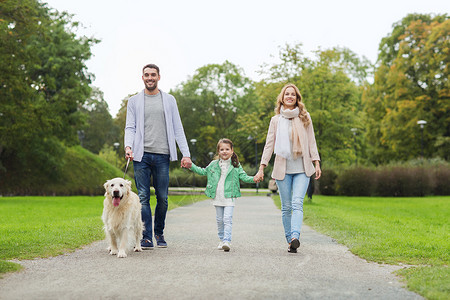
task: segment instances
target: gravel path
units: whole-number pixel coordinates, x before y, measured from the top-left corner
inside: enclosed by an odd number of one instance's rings
[[[304,225],[302,229],[301,246],[297,254],[289,254],[284,240],[280,212],[268,196],[238,198],[234,214],[232,250],[227,253],[216,249],[218,241],[215,222],[215,211],[208,200],[172,210],[168,213],[165,236],[169,245],[167,249],[157,248],[139,253],[133,253],[123,260],[106,254],[106,241],[96,242],[73,253],[46,259],[39,259],[19,262],[25,267],[24,271],[6,275],[0,281],[0,299],[210,299],[404,299],[423,299],[418,295],[406,290],[392,272],[400,267],[366,262],[350,253],[347,248],[334,242],[331,238],[316,232]]]

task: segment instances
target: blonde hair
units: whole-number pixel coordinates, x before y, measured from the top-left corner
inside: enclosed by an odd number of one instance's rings
[[[290,87],[294,89],[296,94],[296,106],[299,107],[299,117],[302,122],[303,122],[305,128],[306,127],[311,123],[309,116],[308,118],[308,113],[304,104],[302,101],[302,97],[300,92],[298,88],[293,84],[291,83],[287,83],[282,89],[280,93],[277,97],[277,101],[275,109],[275,114],[280,114],[281,107],[284,103],[283,101],[286,90]]]

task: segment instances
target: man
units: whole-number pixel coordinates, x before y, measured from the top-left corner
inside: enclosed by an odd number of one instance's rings
[[[168,205],[169,161],[177,160],[177,144],[183,156],[181,163],[182,167],[190,168],[192,163],[188,146],[175,98],[171,95],[158,89],[158,83],[160,79],[160,72],[159,67],[153,64],[149,64],[143,67],[142,79],[146,88],[128,100],[124,142],[126,157],[133,160],[135,180],[142,208],[142,219],[145,226],[141,243],[142,249],[153,249],[152,230],[152,216],[150,204],[150,180],[152,176],[157,202],[154,215],[154,233],[158,247],[168,247],[163,234]]]

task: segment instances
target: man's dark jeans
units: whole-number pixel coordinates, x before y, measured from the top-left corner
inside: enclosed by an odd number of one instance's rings
[[[157,203],[155,208],[154,229],[155,235],[162,235],[165,225],[165,221],[168,205],[169,170],[169,155],[144,152],[141,162],[133,161],[136,186],[142,207],[142,220],[144,223],[145,228],[143,234],[143,239],[152,239],[152,214],[150,204],[150,178],[153,177],[153,186],[155,190]]]

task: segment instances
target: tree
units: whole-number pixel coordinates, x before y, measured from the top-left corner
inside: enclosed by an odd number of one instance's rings
[[[318,147],[324,164],[352,164],[356,159],[355,142],[351,128],[358,128],[360,133],[357,139],[361,140],[363,132],[361,96],[362,98],[362,87],[371,64],[367,60],[358,58],[348,49],[334,48],[329,50],[317,51],[315,60],[307,60],[302,76],[299,82],[299,86],[303,92],[306,107],[310,112],[314,125]],[[360,140],[359,144],[359,152],[363,151]]]
[[[126,123],[126,119],[127,107],[128,99],[133,96],[137,94],[135,93],[129,95],[122,100],[121,106],[115,118],[114,119],[114,126],[119,130],[117,141],[120,144],[118,152],[119,152],[119,158],[123,159],[125,157],[124,144],[124,132]]]
[[[296,84],[301,91],[304,103],[312,118],[318,147],[324,164],[349,164],[355,161],[354,140],[350,128],[362,128],[361,111],[361,102],[362,86],[370,68],[370,63],[365,59],[360,59],[348,49],[335,48],[328,50],[319,50],[315,52],[316,57],[311,59],[304,56],[301,50],[301,45],[288,46],[280,50],[280,63],[270,66],[266,65],[262,73],[266,78],[256,84],[256,93],[258,97],[252,109],[239,117],[238,121],[243,128],[256,128],[259,142],[264,142],[270,118],[274,115],[273,110],[276,103],[276,98],[282,87],[289,82]]]
[[[225,137],[230,138],[235,143],[236,147],[235,151],[239,154],[239,148],[240,142],[245,140],[245,144],[248,144],[247,137],[249,136],[238,132],[238,125],[235,120],[237,116],[245,111],[254,104],[249,99],[253,98],[253,88],[252,81],[243,75],[243,71],[237,66],[227,61],[222,64],[210,64],[197,69],[194,75],[171,92],[176,97],[181,116],[188,141],[195,138],[197,142],[194,149],[191,145],[191,151],[196,157],[201,164],[206,164],[211,158],[209,152],[215,152],[216,145],[218,140]]]
[[[364,100],[368,126],[368,141],[371,147],[372,161],[380,163],[392,160],[406,160],[420,156],[421,133],[417,121],[421,119],[428,121],[424,133],[425,156],[439,156],[446,159],[450,159],[450,116],[449,111],[450,95],[449,84],[450,42],[448,38],[450,30],[450,21],[446,15],[433,15],[411,14],[394,25],[393,32],[382,40],[380,44],[380,51],[374,84],[370,86],[364,96]]]
[[[108,105],[103,97],[103,93],[99,89],[94,87],[92,91],[91,96],[83,106],[81,110],[86,117],[86,125],[82,128],[84,137],[82,141],[82,146],[94,153],[98,154],[105,144],[111,146],[115,143],[119,141],[120,131],[118,126],[114,122],[108,110]]]
[[[73,33],[79,24],[71,21],[71,16],[66,13],[59,13],[51,10],[46,5],[34,0],[24,0],[18,1],[6,0],[0,2],[0,58],[2,62],[0,72],[0,138],[0,159],[3,172],[14,172],[21,175],[34,173],[57,177],[57,170],[63,163],[60,158],[64,150],[64,145],[78,144],[77,131],[84,121],[79,109],[89,96],[91,89],[89,85],[92,77],[87,71],[85,63],[91,56],[90,48],[97,40],[85,37],[78,37]]]

